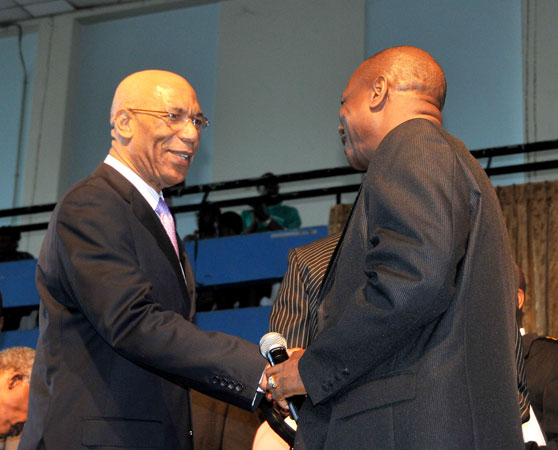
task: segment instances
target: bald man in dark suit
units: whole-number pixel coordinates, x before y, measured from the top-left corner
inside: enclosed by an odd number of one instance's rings
[[[461,142],[441,129],[446,87],[443,71],[428,53],[413,47],[397,47],[378,53],[363,63],[351,78],[341,98],[340,131],[350,165],[367,172],[346,227],[330,263],[319,296],[317,336],[305,351],[294,352],[286,362],[267,369],[267,389],[283,408],[287,397],[308,394],[300,413],[294,449],[340,449],[371,448],[417,450],[437,448],[470,449],[523,449],[517,386],[514,268],[505,227],[495,193],[483,170]]]
[[[197,150],[202,130],[208,124],[194,90],[183,77],[169,72],[150,70],[132,74],[121,82],[116,91],[111,110],[112,144],[107,158],[91,175],[71,188],[54,210],[38,262],[37,285],[40,296],[40,333],[32,375],[28,418],[19,448],[23,450],[101,448],[127,448],[189,450],[193,448],[189,395],[189,387],[248,409],[255,406],[255,394],[265,363],[256,345],[239,338],[215,332],[203,332],[192,323],[195,307],[195,283],[189,262],[162,194],[162,189],[183,181]]]

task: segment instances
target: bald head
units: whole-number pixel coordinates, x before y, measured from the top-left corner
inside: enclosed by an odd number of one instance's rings
[[[373,56],[361,64],[351,77],[341,97],[341,107],[339,113],[340,125],[338,129],[343,142],[346,156],[350,165],[358,170],[366,170],[372,154],[380,144],[387,134],[404,122],[414,119],[426,119],[438,126],[442,125],[442,110],[445,98],[446,84],[442,69],[430,55],[421,49],[406,46],[387,49]]]
[[[371,83],[379,76],[386,76],[391,88],[397,91],[414,93],[423,100],[432,104],[440,111],[444,108],[446,92],[446,82],[443,70],[430,54],[418,48],[409,46],[401,46],[387,49],[380,52],[367,59],[359,68],[354,76],[366,83]]]
[[[182,77],[174,73],[160,70],[146,70],[131,74],[122,80],[118,86],[115,92],[111,109],[110,121],[112,126],[116,112],[123,108],[132,108],[155,109],[160,108],[160,104],[168,104],[176,85],[180,85],[191,92],[195,98],[196,94],[190,84]]]

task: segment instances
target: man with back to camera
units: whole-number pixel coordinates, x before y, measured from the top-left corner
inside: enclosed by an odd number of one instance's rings
[[[517,330],[514,317],[515,289],[514,266],[498,201],[487,176],[462,143],[442,129],[442,113],[447,86],[442,69],[429,54],[415,47],[395,47],[381,52],[366,60],[351,77],[341,99],[339,130],[350,165],[367,171],[348,222],[326,273],[320,293],[317,337],[305,351],[294,352],[286,362],[267,369],[267,388],[282,407],[286,407],[285,398],[298,394],[309,394],[300,412],[295,448],[314,449],[507,449],[523,449],[514,346]]]
[[[40,296],[40,333],[31,383],[29,414],[19,449],[138,448],[161,449],[193,449],[188,386],[248,409],[253,406],[257,385],[265,365],[256,345],[235,337],[216,332],[204,332],[192,324],[195,303],[194,280],[189,262],[161,193],[162,189],[183,182],[198,147],[201,131],[207,124],[195,92],[185,79],[171,72],[150,70],[135,73],[124,79],[116,90],[111,110],[112,144],[107,158],[90,176],[75,185],[58,204],[53,214],[38,262],[37,285]]]

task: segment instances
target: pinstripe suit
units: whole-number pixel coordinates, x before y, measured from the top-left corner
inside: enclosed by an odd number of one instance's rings
[[[288,256],[288,268],[286,272],[270,315],[270,331],[280,332],[286,339],[289,347],[297,347],[306,348],[315,337],[317,332],[317,324],[318,294],[324,275],[341,233],[335,233],[300,247],[290,249]]]

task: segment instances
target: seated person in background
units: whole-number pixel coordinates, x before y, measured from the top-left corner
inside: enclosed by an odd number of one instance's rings
[[[0,442],[6,438],[16,436],[20,434],[27,419],[27,415],[29,391],[29,383],[35,352],[33,349],[25,347],[12,347],[7,349],[0,351]]]
[[[21,237],[21,233],[11,227],[0,227],[0,262],[5,262],[29,259],[34,259],[33,255],[27,252],[18,251],[19,242]]]
[[[237,235],[241,234],[242,230],[242,219],[240,215],[233,211],[226,211],[228,212],[221,213],[219,217],[219,237],[225,237],[230,236]]]
[[[243,221],[244,233],[249,233],[288,229],[295,229],[301,227],[301,221],[300,216],[296,208],[282,204],[278,196],[279,188],[274,175],[269,172],[262,175],[263,181],[257,188],[262,200],[253,206],[253,209],[242,211],[241,215]]]
[[[525,368],[529,393],[532,407],[539,422],[547,438],[547,448],[558,448],[558,339],[551,337],[539,336],[533,332],[525,334],[525,330],[521,327],[522,335],[523,350],[525,361]],[[524,275],[520,268],[516,267],[519,279],[518,298],[518,319],[520,327],[522,326],[522,310],[525,303],[526,283]]]

